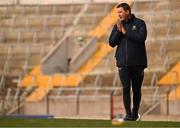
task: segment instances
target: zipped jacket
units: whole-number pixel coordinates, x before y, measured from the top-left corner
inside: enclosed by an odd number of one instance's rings
[[[126,33],[124,34],[118,30],[118,28],[116,24],[114,26],[110,35],[109,41],[109,45],[112,47],[116,47],[117,46],[115,55],[117,64],[118,67],[127,66],[143,66],[144,68],[147,67],[147,58],[146,51],[145,42],[147,35],[147,31],[145,22],[141,19],[135,17],[133,13],[130,19],[126,22],[127,21],[122,21],[122,25],[123,25],[126,31]]]

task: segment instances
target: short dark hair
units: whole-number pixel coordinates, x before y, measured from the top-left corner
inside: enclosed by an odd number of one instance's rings
[[[129,10],[131,13],[131,9],[130,6],[126,3],[121,3],[117,5],[117,9],[118,8],[122,7],[125,11]]]

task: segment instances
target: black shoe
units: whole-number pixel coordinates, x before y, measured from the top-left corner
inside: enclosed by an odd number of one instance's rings
[[[132,121],[132,119],[131,115],[127,115],[122,119],[125,121]]]
[[[139,121],[141,118],[140,114],[135,114],[137,115],[132,115],[132,121]]]

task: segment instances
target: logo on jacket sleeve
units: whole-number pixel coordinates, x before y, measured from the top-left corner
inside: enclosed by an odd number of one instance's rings
[[[136,30],[137,29],[136,25],[133,25],[132,28],[132,30]]]

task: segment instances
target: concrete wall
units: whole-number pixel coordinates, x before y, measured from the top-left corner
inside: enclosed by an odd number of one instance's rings
[[[180,106],[180,100],[172,100],[174,101],[169,101],[169,115],[180,115],[180,110],[179,112]],[[160,107],[161,113],[161,114],[166,115],[167,113],[167,101],[166,100],[162,100],[161,103]]]
[[[71,63],[70,64],[70,68],[69,66],[70,71],[77,71],[82,65],[83,64],[91,57],[96,50],[98,45],[97,44],[97,38],[91,38],[93,39],[89,39],[91,40],[85,44],[82,49],[81,49],[77,52],[72,59]]]
[[[47,111],[46,113],[46,102],[42,101],[34,103],[28,102],[30,103],[25,103],[25,107],[24,105],[23,110],[21,110],[21,114],[25,114],[24,113],[27,115],[46,115]]]
[[[54,48],[54,51],[50,52],[48,56],[45,58],[44,59],[42,63],[42,70],[44,74],[52,74],[62,72],[67,72],[68,70],[68,43],[65,41],[63,41],[59,43],[57,47]]]
[[[76,97],[72,98],[64,99],[50,100],[49,103],[49,114],[53,115],[56,117],[66,117],[81,116],[102,116],[109,117],[110,115],[110,100],[108,96],[107,97],[95,98],[86,98],[80,97],[79,102],[79,108],[77,111],[77,101]],[[23,110],[22,109],[21,114],[30,115],[46,115],[47,113],[47,111],[46,100],[44,100],[40,102],[29,102],[25,103]]]

